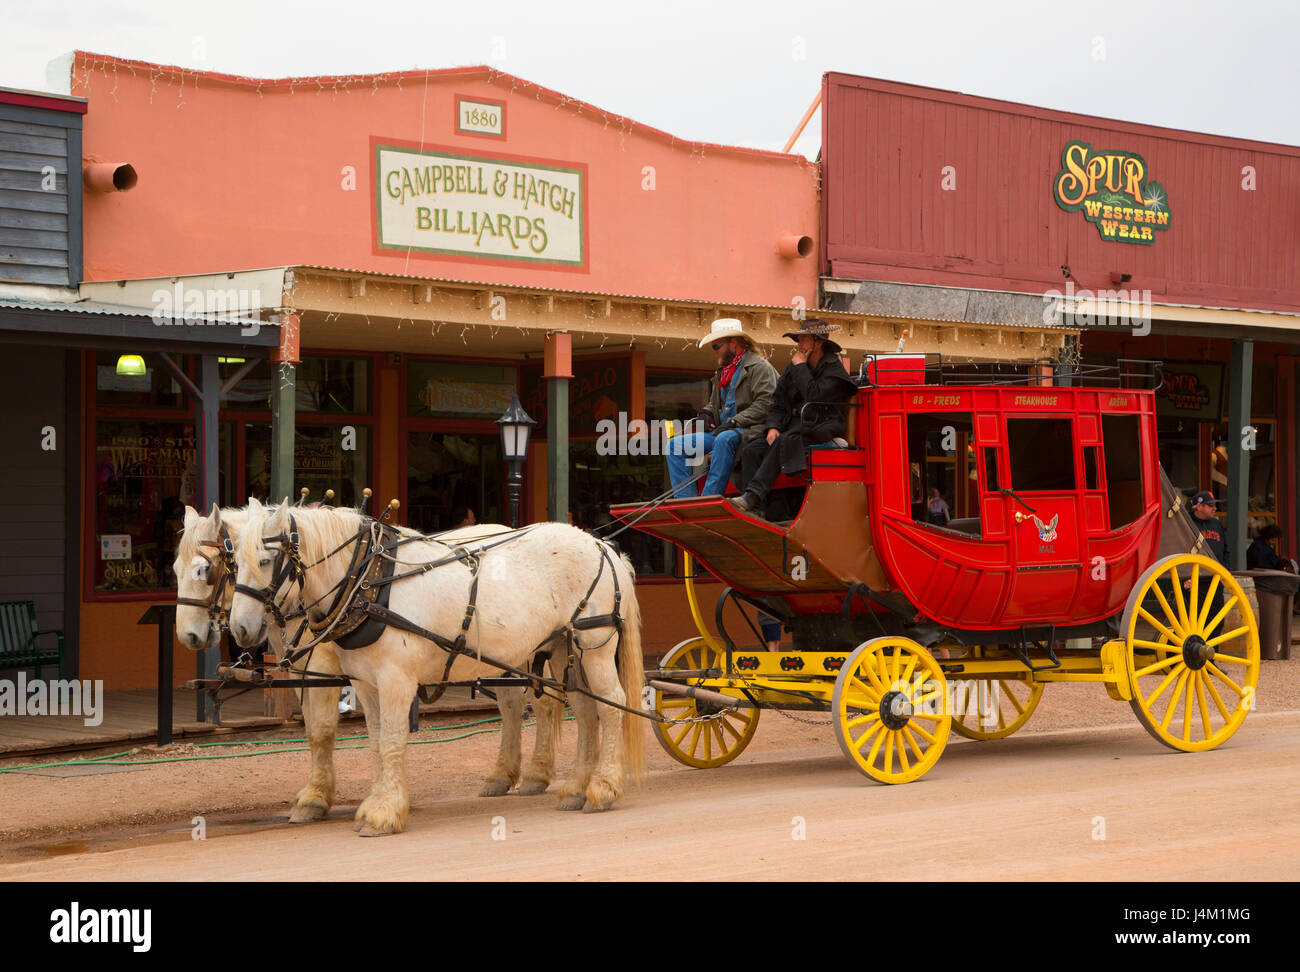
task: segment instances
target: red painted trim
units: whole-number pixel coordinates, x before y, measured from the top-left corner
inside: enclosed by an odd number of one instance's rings
[[[0,90],[0,103],[10,104],[86,115],[88,106],[86,99],[71,99],[65,100],[57,96],[49,95],[42,95]]]
[[[507,136],[507,120],[506,101],[456,92],[453,96],[453,103],[455,107],[455,117],[453,121],[453,134],[459,136],[465,136],[505,140]],[[501,110],[501,133],[482,132],[460,129],[460,103],[463,99],[479,103],[497,105]]]

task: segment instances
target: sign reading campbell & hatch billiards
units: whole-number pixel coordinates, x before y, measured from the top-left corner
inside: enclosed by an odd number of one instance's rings
[[[586,263],[585,165],[515,158],[473,156],[454,149],[411,147],[374,140],[376,249],[420,252],[464,258],[534,262],[583,269]]]
[[[1102,239],[1150,245],[1154,242],[1156,229],[1168,230],[1171,216],[1166,192],[1161,184],[1147,181],[1148,168],[1142,157],[1134,153],[1119,151],[1095,151],[1088,143],[1076,140],[1068,142],[1062,153],[1062,166],[1053,183],[1053,193],[1058,206],[1068,212],[1084,211],[1086,219],[1096,225]]]

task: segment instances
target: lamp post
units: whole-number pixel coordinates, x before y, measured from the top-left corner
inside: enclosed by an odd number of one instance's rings
[[[508,484],[510,503],[510,527],[518,529],[520,512],[520,497],[523,480],[520,466],[526,457],[531,428],[537,423],[523,410],[516,393],[505,413],[496,421],[500,428],[504,459],[510,464],[510,474]]]

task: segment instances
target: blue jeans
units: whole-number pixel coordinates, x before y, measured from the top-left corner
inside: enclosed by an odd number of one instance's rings
[[[669,440],[666,455],[671,483],[674,488],[673,498],[690,498],[695,496],[694,486],[682,485],[697,472],[687,465],[686,456],[701,457],[711,453],[711,460],[702,495],[720,495],[724,493],[732,471],[733,462],[741,441],[742,433],[737,429],[730,429],[715,436],[711,433],[693,433],[677,436]]]

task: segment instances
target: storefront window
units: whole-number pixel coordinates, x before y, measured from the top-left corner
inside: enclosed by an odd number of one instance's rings
[[[410,430],[407,437],[407,507],[404,511],[406,522],[413,528],[430,534],[460,526],[470,510],[476,523],[500,523],[508,521],[503,494],[504,467],[498,435],[468,435]]]
[[[145,409],[152,408],[175,408],[185,405],[185,395],[180,383],[159,354],[121,354],[101,350],[95,356],[95,402],[101,406]],[[183,355],[172,358],[182,368],[186,367]]]
[[[693,418],[707,402],[709,390],[709,375],[695,374],[651,373],[646,374],[646,420],[677,420]]]
[[[308,488],[310,501],[319,501],[328,488],[335,491],[334,506],[359,506],[363,489],[370,484],[370,428],[366,425],[315,424],[297,426],[295,432],[294,489]],[[269,424],[249,422],[245,428],[245,475],[248,495],[264,502],[279,502],[283,497],[269,497],[271,475],[271,429]]]
[[[93,582],[94,590],[104,592],[151,590],[172,586],[176,582],[172,568],[179,531],[183,527],[184,507],[197,503],[197,454],[193,423],[128,419],[100,419],[95,425],[94,490],[96,543]]]
[[[370,409],[370,361],[362,358],[326,357],[308,356],[295,369],[295,407],[297,412],[307,414],[348,414],[367,413]],[[256,365],[227,396],[221,407],[232,410],[270,411],[276,365],[264,360]],[[220,358],[219,369],[223,384],[246,365],[242,358]]]
[[[516,390],[516,370],[513,366],[468,364],[434,361],[409,360],[407,374],[407,415],[412,418],[496,419],[506,411]]]
[[[607,507],[614,504],[646,501],[665,491],[669,486],[665,461],[662,455],[636,456],[608,456],[598,454],[595,442],[572,442],[570,448],[571,473],[570,498],[575,525],[588,530],[611,522]],[[631,558],[639,577],[671,574],[673,562],[672,546],[666,542],[634,530],[626,530],[618,536],[618,543]]]

